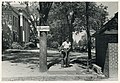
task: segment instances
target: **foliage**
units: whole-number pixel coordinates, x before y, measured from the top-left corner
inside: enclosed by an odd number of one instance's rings
[[[24,49],[28,49],[35,48],[35,46],[36,48],[35,43],[31,42],[29,42],[24,45]]]
[[[56,50],[59,46],[58,42],[54,41],[52,43],[51,41],[51,46],[49,47],[53,48],[56,48]]]
[[[69,17],[67,18],[68,15],[71,10],[73,10],[75,13],[73,25],[73,27],[72,31],[81,31],[82,28],[86,29],[86,7],[85,2],[71,2],[73,3],[69,2],[54,2],[51,9],[49,13],[48,21],[51,28],[50,32],[53,37],[53,39],[54,39],[59,42],[60,45],[64,40],[66,36],[69,36],[69,25],[68,23]],[[107,19],[108,12],[107,11],[107,7],[102,5],[96,5],[96,3],[92,2],[90,2],[89,5],[89,28],[92,29],[96,30],[100,29],[102,25]]]
[[[15,49],[23,49],[23,48],[19,43],[15,42],[12,43],[12,48]]]
[[[36,26],[41,24],[42,25],[48,25],[50,26],[50,30],[49,34],[51,34],[51,37],[49,37],[48,41],[48,45],[49,47],[51,42],[56,41],[61,45],[65,38],[66,37],[71,35],[72,33],[71,34],[70,29],[72,32],[75,31],[81,31],[82,28],[86,29],[86,6],[85,2],[28,2],[24,1],[26,2],[21,2],[21,4],[26,4],[26,9],[29,14],[29,20],[32,26],[31,29],[30,34],[30,41],[36,41],[37,37],[37,35]],[[96,30],[100,29],[103,24],[107,19],[108,12],[107,11],[107,7],[102,5],[98,5],[97,6],[95,2],[90,2],[89,5],[89,10],[88,8],[89,16],[89,28],[92,29]],[[72,10],[74,13],[74,18],[71,20],[74,22],[71,22],[70,18],[71,18],[69,14]],[[72,26],[69,24],[72,23]]]
[[[2,47],[3,51],[5,49],[11,48],[11,38],[8,36],[11,36],[4,33],[2,35]]]
[[[6,50],[5,49],[11,48],[12,40],[12,36],[11,31],[7,24],[5,23],[7,22],[3,22],[2,25],[2,50]]]
[[[38,34],[37,29],[36,31],[37,26],[46,25],[47,25],[47,22],[49,11],[52,5],[52,2],[24,2],[25,5],[26,3],[26,7],[28,14],[29,12],[29,19],[31,23],[32,27],[30,34],[30,41],[35,43],[35,47],[36,45],[37,42],[38,44],[38,38],[37,40]]]
[[[53,38],[51,34],[48,34],[47,37],[47,46],[50,47],[51,47],[51,43],[53,42]]]
[[[70,35],[70,30],[75,31],[81,31],[82,28],[86,29],[86,6],[85,2],[55,2],[51,3],[53,2],[28,2],[29,6],[29,12],[31,16],[33,22],[30,23],[33,23],[35,25],[39,25],[41,21],[43,24],[41,25],[49,25],[50,27],[51,28],[49,33],[52,35],[51,40],[52,41],[56,41],[61,45],[65,38],[66,37]],[[102,5],[98,5],[97,6],[95,2],[90,2],[89,5],[89,28],[92,29],[96,30],[100,29],[102,25],[107,19],[108,12],[107,11],[107,7]],[[69,13],[72,11],[74,11],[75,15],[74,14],[74,19],[72,24],[73,24],[72,28],[70,28],[70,18]],[[35,32],[31,33],[34,34],[34,33]],[[43,21],[45,20],[46,22]],[[41,7],[43,8],[40,8]],[[40,22],[37,22],[38,21]]]

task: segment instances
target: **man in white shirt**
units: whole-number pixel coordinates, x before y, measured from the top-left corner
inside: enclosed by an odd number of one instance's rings
[[[61,48],[62,59],[61,63],[61,67],[68,67],[69,65],[69,54],[71,46],[71,44],[68,38],[67,37],[66,41],[63,42]]]

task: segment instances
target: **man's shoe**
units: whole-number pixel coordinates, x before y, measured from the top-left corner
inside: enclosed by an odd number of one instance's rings
[[[60,66],[63,68],[66,66],[62,65]]]
[[[69,67],[69,65],[66,65],[66,67]]]

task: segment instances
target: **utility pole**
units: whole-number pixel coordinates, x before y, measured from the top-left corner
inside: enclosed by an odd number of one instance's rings
[[[89,2],[86,2],[86,27],[87,31],[86,29],[87,33],[87,37],[88,41],[87,45],[88,49],[88,60],[87,62],[88,70],[91,65],[91,39],[90,35],[89,22],[89,14],[88,16],[89,12]]]

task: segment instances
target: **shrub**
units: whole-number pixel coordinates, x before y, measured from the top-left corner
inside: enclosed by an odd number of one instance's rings
[[[11,41],[10,40],[6,38],[2,38],[2,49],[7,49],[11,48]]]
[[[24,49],[28,49],[35,48],[36,47],[34,43],[33,42],[29,42],[24,45]]]
[[[15,42],[12,43],[12,48],[15,49],[23,49],[21,45],[19,43]]]
[[[51,42],[52,44],[53,39],[51,34],[48,34],[47,37],[47,46],[50,47],[51,47]]]
[[[53,48],[58,48],[59,44],[58,42],[54,41],[52,42],[50,47]]]
[[[12,35],[10,29],[6,24],[2,24],[2,51],[4,51],[6,49],[11,48],[12,42]]]

